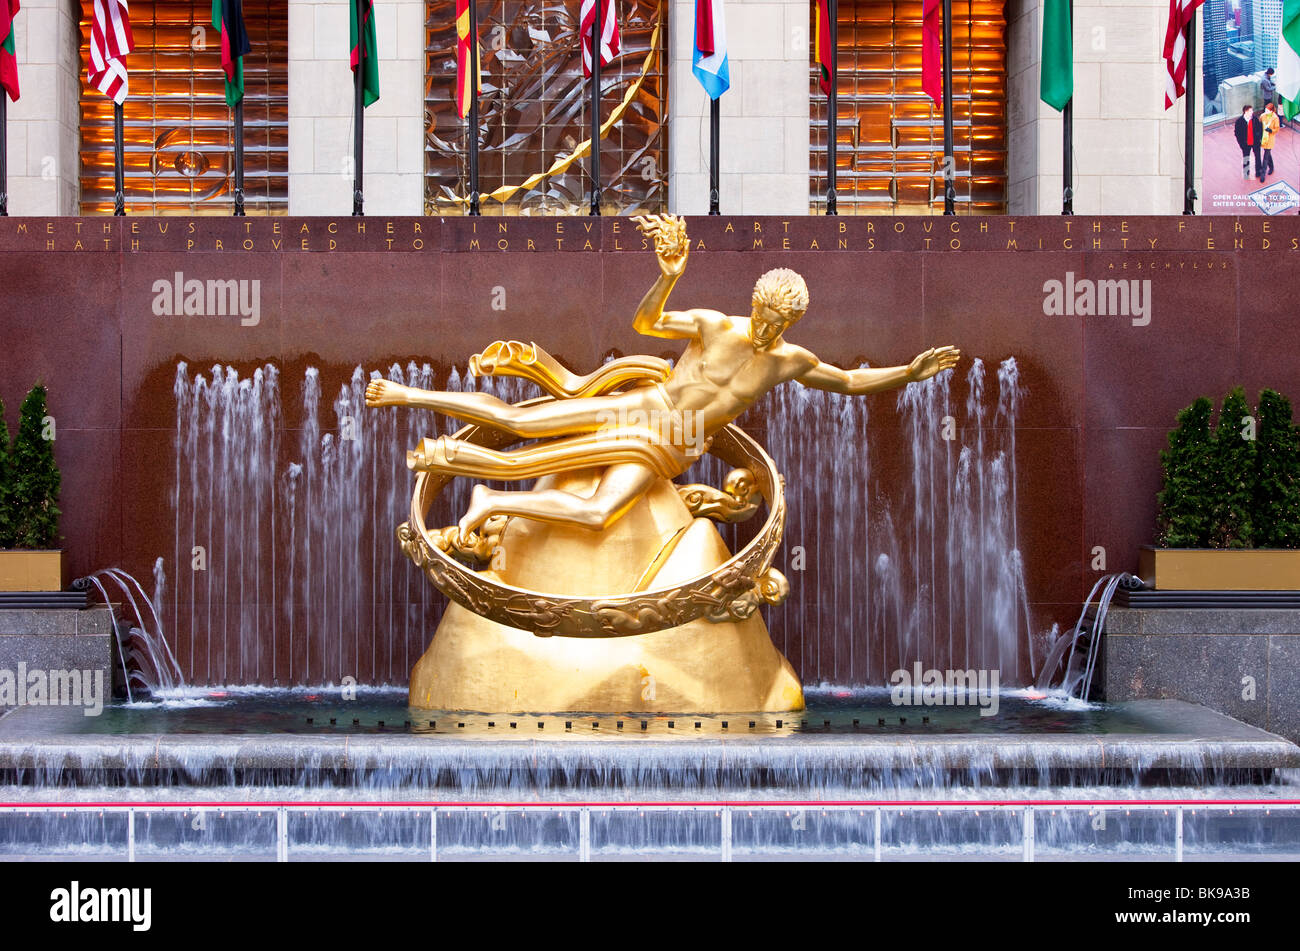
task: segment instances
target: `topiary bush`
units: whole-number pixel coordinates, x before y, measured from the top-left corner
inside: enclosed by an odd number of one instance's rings
[[[1204,477],[1211,464],[1211,418],[1214,405],[1202,396],[1177,414],[1177,427],[1168,436],[1169,448],[1160,453],[1165,485],[1157,497],[1158,511],[1157,542],[1164,547],[1176,548],[1207,547],[1210,531],[1211,494]]]
[[[1254,506],[1255,541],[1260,547],[1279,548],[1300,548],[1300,430],[1293,421],[1292,405],[1286,397],[1271,389],[1261,391],[1258,405],[1259,425],[1256,455],[1257,473]]]
[[[1210,466],[1212,503],[1210,512],[1209,545],[1216,548],[1250,548],[1254,542],[1253,509],[1257,479],[1256,466],[1257,426],[1245,397],[1243,387],[1235,388],[1224,398],[1212,441]]]
[[[1291,403],[1277,391],[1266,389],[1260,393],[1258,419],[1253,417],[1241,386],[1225,396],[1216,425],[1211,429],[1212,403],[1201,397],[1177,415],[1178,427],[1168,435],[1169,448],[1160,454],[1165,484],[1158,496],[1157,544],[1171,548],[1300,548],[1300,430],[1293,421]]]
[[[13,490],[13,469],[10,457],[10,438],[5,416],[4,403],[0,400],[0,549],[13,548],[15,537],[15,528],[13,520],[11,498]]]
[[[39,549],[56,547],[59,539],[58,526],[60,511],[57,505],[61,480],[60,474],[54,455],[53,440],[47,437],[45,421],[48,413],[45,387],[39,383],[26,395],[21,408],[19,428],[8,456],[12,471],[9,503],[14,535],[14,546],[18,548]]]

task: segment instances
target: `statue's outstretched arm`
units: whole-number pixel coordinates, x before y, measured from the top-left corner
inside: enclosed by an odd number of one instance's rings
[[[374,377],[369,382],[365,391],[366,404],[370,407],[395,406],[405,406],[442,410],[438,398],[441,394],[401,384],[379,377]]]
[[[640,230],[653,239],[655,250],[661,273],[640,303],[634,319],[634,330],[644,335],[674,339],[689,338],[697,335],[698,328],[691,312],[665,312],[664,307],[675,284],[684,272],[689,254],[689,240],[686,234],[684,220],[671,215],[653,215],[634,218]]]
[[[908,365],[885,368],[865,368],[846,370],[824,362],[819,362],[797,379],[805,386],[850,395],[862,395],[898,387],[910,382],[919,382],[955,366],[960,358],[960,351],[953,347],[930,348],[920,354]]]

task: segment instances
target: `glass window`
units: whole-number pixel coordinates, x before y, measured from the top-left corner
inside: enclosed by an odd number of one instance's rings
[[[943,111],[921,89],[921,17],[923,4],[918,0],[840,0],[838,7],[837,210],[842,214],[925,214],[943,211]],[[953,0],[953,65],[955,186],[959,213],[1005,213],[1006,204],[1006,26],[1003,0]],[[818,86],[816,66],[811,64],[811,211],[824,214],[827,177],[828,99]]]
[[[589,159],[585,156],[528,188],[521,187],[533,176],[546,171],[590,137],[590,82],[583,76],[578,18],[580,4],[480,0],[477,5],[482,52],[480,112],[480,192],[503,190],[502,199],[483,202],[482,214],[586,214],[589,208]],[[667,190],[666,72],[664,65],[667,0],[618,0],[621,54],[601,72],[602,120],[606,121],[632,92],[624,112],[600,144],[603,209],[610,213],[665,211]],[[426,6],[425,173],[425,210],[434,215],[465,214],[468,189],[467,121],[457,116],[454,97],[456,77],[455,0],[429,0]]]
[[[127,210],[139,214],[230,214],[233,208],[233,110],[226,105],[218,34],[211,24],[212,0],[137,0],[129,5],[135,48],[127,59],[131,91],[124,105],[124,181]],[[244,0],[243,10],[252,50],[244,60],[245,207],[248,213],[287,213],[288,201],[288,29],[286,4],[262,0]],[[83,0],[81,27],[81,214],[112,214],[114,199],[113,102],[86,83],[92,2]]]

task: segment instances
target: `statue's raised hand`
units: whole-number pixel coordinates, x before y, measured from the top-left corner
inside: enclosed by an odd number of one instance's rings
[[[928,379],[943,371],[955,367],[961,357],[960,350],[954,347],[946,346],[937,348],[932,348],[920,354],[909,364],[907,374],[909,380],[917,382]]]
[[[684,272],[689,254],[689,240],[684,219],[673,215],[647,215],[633,218],[642,233],[654,239],[655,250],[662,272],[667,277],[678,277]]]

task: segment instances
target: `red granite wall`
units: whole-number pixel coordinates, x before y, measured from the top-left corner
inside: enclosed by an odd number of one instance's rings
[[[213,549],[211,477],[186,490],[188,458],[178,460],[177,364],[185,361],[189,380],[219,363],[247,381],[258,366],[278,367],[282,411],[269,486],[279,493],[290,463],[302,463],[302,389],[308,366],[319,369],[323,411],[354,371],[428,362],[437,386],[472,353],[499,337],[534,340],[583,373],[611,353],[675,354],[673,342],[637,337],[630,324],[636,304],[657,273],[653,256],[627,219],[5,219],[1,225],[0,399],[13,429],[24,390],[39,378],[48,384],[64,481],[62,504],[68,579],[115,564],[151,586],[154,559],[164,558],[166,622],[187,675],[200,682],[402,681],[433,629],[442,598],[387,559],[393,521],[382,505],[359,498],[358,522],[309,555],[301,546],[312,497],[298,499],[291,541],[286,496],[234,503],[238,512],[261,506],[250,524],[221,526],[226,552]],[[1097,548],[1104,549],[1106,571],[1135,568],[1138,546],[1152,542],[1160,449],[1177,410],[1197,396],[1272,386],[1300,400],[1300,336],[1291,291],[1300,261],[1300,220],[1290,218],[999,218],[698,218],[689,222],[695,251],[671,303],[746,314],[752,281],[765,269],[783,264],[804,273],[812,295],[808,317],[787,336],[840,366],[903,364],[927,345],[952,344],[986,363],[985,456],[1011,446],[995,415],[997,364],[1014,355],[1022,389],[1014,441],[1015,539],[1023,558],[1028,619],[1015,639],[1040,647],[1048,626],[1070,622],[1093,580]],[[783,557],[794,589],[787,606],[768,613],[773,636],[808,682],[881,682],[894,667],[917,658],[934,667],[998,663],[1006,680],[1030,676],[1031,648],[989,656],[987,644],[970,647],[969,626],[949,595],[963,561],[929,536],[950,533],[948,492],[961,446],[980,446],[962,363],[949,392],[956,439],[931,443],[937,473],[918,484],[909,427],[893,393],[866,397],[861,408],[784,396],[741,420],[771,449],[791,486],[791,519]],[[156,315],[156,285],[179,272],[187,279],[260,281],[260,319]],[[1079,279],[1150,281],[1151,318],[1047,315],[1044,285]],[[879,556],[886,551],[905,569],[894,601],[873,604]],[[204,545],[209,566],[227,558],[222,585],[190,569],[192,546]],[[915,523],[912,492],[938,492],[936,526]],[[238,576],[229,569],[231,539],[242,544]],[[321,413],[321,434],[337,429],[332,414]],[[944,563],[925,569],[918,547]],[[892,550],[877,533],[892,520]]]

